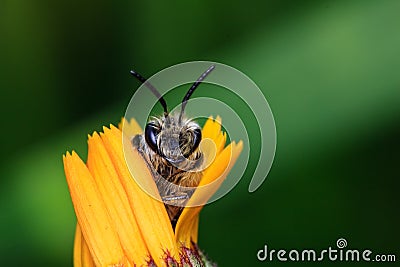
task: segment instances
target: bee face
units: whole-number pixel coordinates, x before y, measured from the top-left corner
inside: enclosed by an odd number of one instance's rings
[[[191,120],[184,118],[180,118],[179,115],[170,115],[159,118],[153,118],[146,126],[144,135],[147,146],[158,156],[178,167],[187,160],[196,160],[199,156],[198,148],[201,140],[201,130],[198,124]]]

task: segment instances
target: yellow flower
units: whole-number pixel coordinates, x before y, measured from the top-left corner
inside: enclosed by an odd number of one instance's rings
[[[127,167],[125,160],[122,141],[123,135],[121,130],[111,125],[110,128],[103,127],[103,133],[95,133],[88,138],[88,157],[86,165],[74,151],[63,156],[65,172],[77,220],[74,248],[74,266],[179,266],[194,260],[201,260],[197,246],[198,225],[199,215],[202,206],[192,207],[185,207],[178,221],[174,232],[167,213],[163,203],[151,197],[141,189]],[[204,155],[215,153],[215,159],[205,170],[199,186],[210,184],[212,189],[204,190],[196,190],[188,203],[205,203],[216,191],[230,170],[242,150],[242,141],[237,144],[233,142],[225,147],[226,135],[221,131],[220,117],[214,121],[211,117],[207,121],[202,130],[203,140],[208,138],[214,141],[215,146],[205,144],[202,148]],[[149,169],[143,159],[136,150],[132,149],[128,160],[133,160],[140,176],[152,186],[156,188]],[[136,121],[132,120],[125,128],[132,136],[142,131]]]

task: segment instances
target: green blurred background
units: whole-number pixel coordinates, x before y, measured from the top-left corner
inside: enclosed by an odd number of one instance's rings
[[[317,263],[259,262],[255,254],[266,244],[273,249],[323,249],[335,245],[337,238],[347,238],[349,248],[370,249],[375,253],[394,254],[399,257],[400,217],[398,211],[399,198],[400,100],[400,1],[250,1],[234,3],[230,1],[182,1],[153,4],[145,1],[43,1],[3,0],[0,4],[0,77],[2,128],[1,135],[2,153],[0,166],[1,230],[1,266],[71,266],[75,217],[64,177],[61,155],[67,150],[75,149],[85,159],[87,134],[108,124],[118,122],[138,84],[128,73],[133,67],[147,77],[168,66],[190,60],[210,60],[228,64],[244,72],[258,84],[268,99],[276,120],[278,141],[275,161],[267,179],[259,190],[249,195],[247,191],[257,154],[252,154],[249,170],[234,190],[224,198],[206,207],[201,215],[199,245],[221,266],[321,266]],[[375,266],[375,263],[326,262],[323,266]]]

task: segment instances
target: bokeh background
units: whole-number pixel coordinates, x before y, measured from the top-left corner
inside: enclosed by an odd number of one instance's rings
[[[61,156],[67,150],[75,149],[85,159],[87,134],[111,123],[117,123],[123,114],[131,96],[139,84],[128,73],[133,67],[147,77],[173,64],[194,60],[210,60],[228,64],[244,72],[258,84],[268,99],[276,120],[278,141],[275,161],[267,179],[260,189],[250,195],[247,191],[257,153],[252,154],[250,166],[245,176],[230,194],[205,208],[201,215],[199,244],[221,266],[317,266],[319,263],[259,262],[255,254],[266,244],[273,249],[324,249],[335,244],[339,237],[347,238],[349,248],[370,249],[375,253],[397,255],[397,262],[386,265],[398,266],[399,254],[400,104],[400,2],[395,0],[367,1],[248,1],[235,3],[231,1],[184,1],[151,3],[146,1],[43,1],[3,0],[0,4],[0,40],[1,140],[0,185],[1,213],[0,266],[71,266],[75,219],[63,171]],[[323,266],[366,266],[366,263],[326,262]]]

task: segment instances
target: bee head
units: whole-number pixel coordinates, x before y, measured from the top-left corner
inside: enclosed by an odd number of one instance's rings
[[[151,149],[154,152],[171,163],[177,164],[182,162],[186,159],[194,159],[191,155],[198,149],[201,139],[201,130],[199,125],[193,121],[181,117],[180,114],[164,116],[160,119],[156,118],[150,121],[146,126],[144,135],[146,143]]]
[[[197,159],[198,155],[195,155],[201,140],[201,130],[199,125],[193,121],[185,118],[184,111],[188,100],[198,86],[215,67],[213,64],[198,78],[190,88],[183,99],[180,113],[169,114],[166,102],[162,96],[152,84],[135,71],[131,71],[131,74],[147,86],[158,99],[164,110],[164,115],[160,118],[155,118],[147,123],[144,134],[146,144],[150,147],[152,151],[166,160],[171,163],[180,163],[187,159],[192,160]]]

